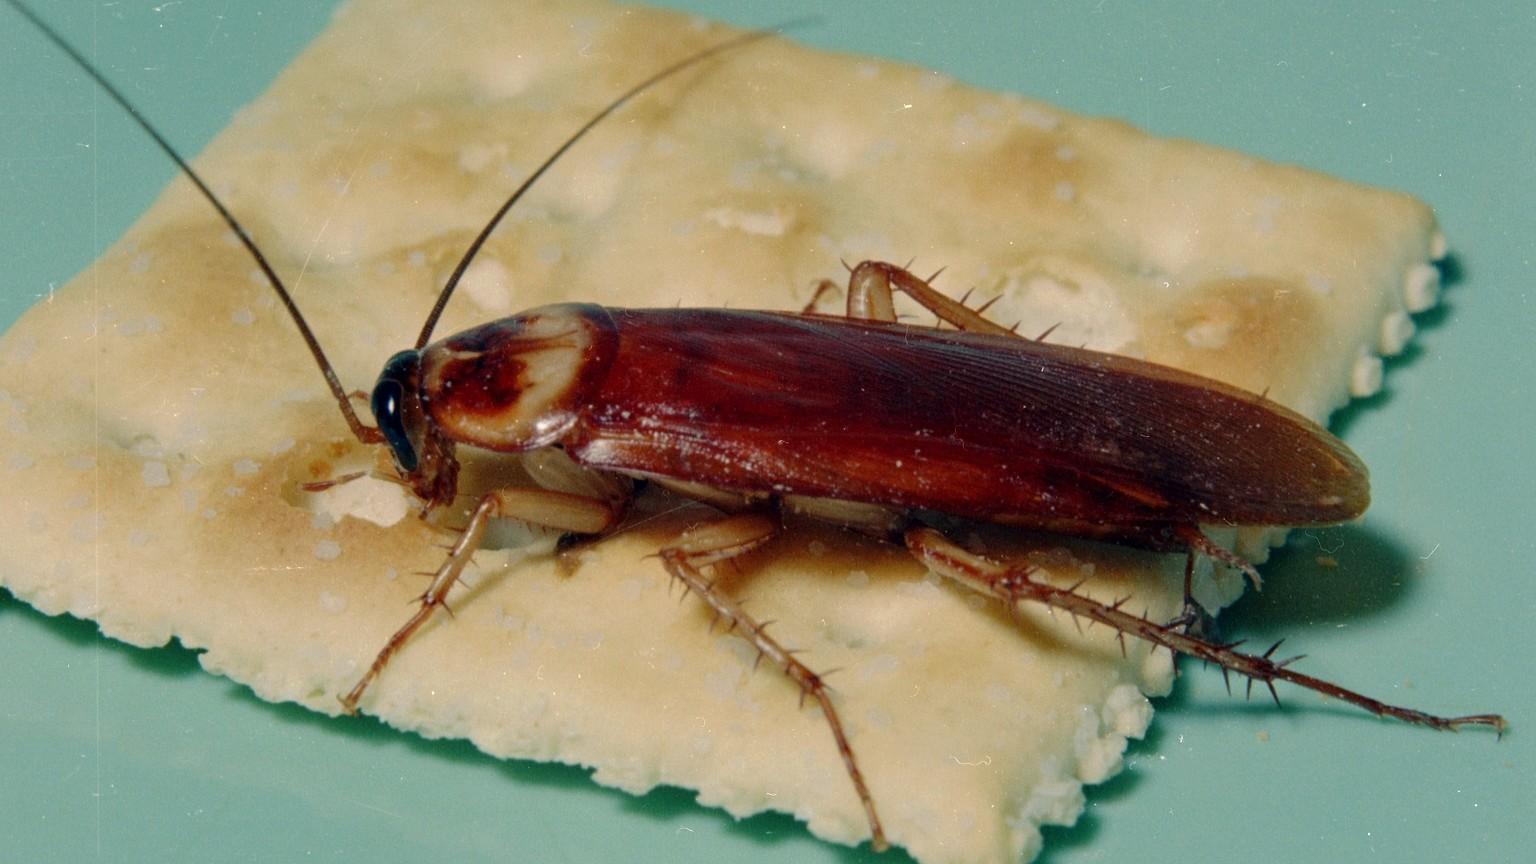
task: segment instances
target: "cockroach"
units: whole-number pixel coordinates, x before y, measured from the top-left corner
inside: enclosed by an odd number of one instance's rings
[[[1358,518],[1369,502],[1368,471],[1347,445],[1307,418],[1266,399],[1220,382],[1153,363],[1018,336],[904,268],[872,260],[850,268],[844,315],[786,312],[694,308],[628,309],[576,303],[540,307],[431,342],[437,321],[482,245],[525,192],[595,125],[665,78],[775,32],[753,31],[672,63],[620,95],[568,137],[500,206],[459,260],[411,347],[388,358],[371,392],[372,427],[362,420],[290,294],[248,232],[192,167],[96,68],[19,0],[6,0],[101,86],[180,168],[240,240],[287,310],[315,359],[350,431],[361,443],[387,446],[399,479],[429,512],[455,499],[460,445],[512,455],[554,449],[593,474],[586,494],[545,488],[498,489],[482,496],[410,618],[388,640],[341,704],[355,713],[370,685],[445,600],[494,518],[516,519],[574,536],[599,538],[618,524],[633,494],[631,482],[643,481],[717,507],[722,517],[658,550],[666,570],[783,672],[821,709],[868,821],[874,848],[887,845],[874,799],[823,680],[710,581],[703,569],[760,547],[780,532],[783,512],[799,513],[899,542],[932,571],[1011,606],[1027,599],[1104,625],[1172,652],[1199,658],[1269,688],[1283,680],[1402,721],[1444,730],[1471,725],[1505,729],[1499,714],[1440,716],[1392,705],[1291,669],[1292,659],[1247,653],[1199,634],[1188,595],[1188,577],[1199,554],[1257,576],[1249,564],[1207,538],[1199,525],[1312,527]],[[989,560],[960,546],[940,529],[954,519],[1024,528],[1186,556],[1186,614],[1160,623],[1037,578],[1029,567]],[[904,293],[953,329],[899,323],[892,302]]]

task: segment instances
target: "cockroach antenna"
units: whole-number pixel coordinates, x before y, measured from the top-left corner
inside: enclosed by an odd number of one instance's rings
[[[773,27],[748,32],[684,58],[662,69],[634,86],[613,100],[572,134],[535,169],[498,209],[469,246],[448,279],[426,319],[414,346],[418,351],[427,344],[438,320],[467,269],[506,214],[538,180],[580,140],[591,130],[638,95],[666,79],[718,55],[793,28],[819,22],[817,16],[792,20]]]
[[[378,428],[365,425],[352,408],[349,397],[312,330],[307,323],[283,280],[279,277],[248,231],[193,167],[124,94],[104,74],[37,13],[20,0],[5,0],[101,87],[179,168],[238,238],[272,286],[304,340],[353,434],[363,443],[380,443],[385,439]],[[419,351],[429,340],[439,318],[472,261],[505,216],[524,194],[587,133],[638,95],[665,80],[718,55],[782,32],[821,21],[817,16],[796,18],[768,28],[746,32],[686,57],[658,71],[622,93],[575,131],[518,186],[490,218],[454,268],[426,319],[414,347]]]
[[[356,437],[365,444],[383,441],[378,429],[363,424],[351,407],[347,394],[317,339],[296,305],[289,291],[245,228],[198,173],[178,151],[136,107],[85,57],[34,11],[18,0],[4,0],[7,4],[32,23],[47,39],[64,53],[117,103],[175,164],[211,205],[252,257],[275,291],[294,322],[320,369],[349,426]]]

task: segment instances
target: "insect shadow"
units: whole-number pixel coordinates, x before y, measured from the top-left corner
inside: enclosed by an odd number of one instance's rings
[[[1254,636],[1258,641],[1332,624],[1369,618],[1409,601],[1418,584],[1414,555],[1388,535],[1358,524],[1318,529],[1304,529],[1293,532],[1287,544],[1276,552],[1265,568],[1278,590],[1249,593],[1223,614],[1222,625],[1233,634]]]

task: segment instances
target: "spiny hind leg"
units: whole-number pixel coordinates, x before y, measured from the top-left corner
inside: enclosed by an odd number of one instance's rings
[[[878,261],[865,261],[854,267],[850,275],[847,296],[846,315],[851,318],[892,322],[896,320],[893,297],[893,290],[904,293],[944,321],[962,330],[997,335],[1015,335],[1011,329],[992,322],[982,315],[987,305],[974,309],[943,294],[924,280],[904,268]]]
[[[817,307],[825,296],[835,294],[841,289],[836,283],[827,279],[821,279],[815,285],[811,298],[801,309],[801,314],[811,314],[816,312]]]
[[[523,469],[540,488],[606,502],[616,514],[627,513],[637,485],[632,478],[613,473],[594,470],[581,465],[558,447],[543,447],[522,454],[520,462]],[[622,530],[622,526],[613,525],[599,533],[567,531],[561,534],[555,550],[557,565],[564,576],[573,576],[579,568],[585,554]]]
[[[906,545],[917,559],[939,574],[1013,606],[1020,601],[1036,602],[1113,628],[1122,639],[1128,635],[1181,654],[1194,657],[1264,684],[1275,695],[1273,682],[1280,679],[1357,706],[1379,716],[1389,716],[1406,722],[1449,731],[1468,725],[1490,726],[1501,732],[1506,727],[1502,716],[1489,714],[1443,717],[1385,703],[1289,668],[1300,656],[1277,660],[1272,657],[1279,643],[1260,656],[1235,651],[1238,643],[1219,643],[1180,631],[1179,627],[1155,622],[1122,610],[1123,600],[1105,604],[1077,592],[1077,586],[1059,588],[1034,578],[1031,567],[1002,565],[969,552],[931,528],[913,528],[905,534]]]
[[[1214,617],[1196,600],[1193,593],[1194,571],[1197,558],[1203,555],[1215,565],[1224,565],[1245,574],[1255,590],[1262,590],[1262,579],[1254,565],[1239,555],[1212,540],[1195,524],[1185,524],[1173,528],[1173,535],[1187,547],[1183,584],[1183,607],[1181,613],[1167,625],[1197,636],[1212,636],[1216,633]]]
[[[1213,635],[1214,619],[1195,598],[1193,593],[1194,575],[1197,557],[1196,552],[1191,548],[1186,554],[1182,588],[1182,608],[1179,614],[1168,623],[1168,627],[1178,629],[1190,634],[1200,636]]]
[[[492,518],[510,518],[562,531],[580,534],[596,534],[609,530],[619,519],[623,507],[607,500],[545,489],[503,489],[484,494],[471,514],[467,524],[421,596],[416,611],[389,639],[360,679],[340,700],[346,713],[355,713],[364,693],[393,657],[445,602],[448,594],[483,541],[485,532]]]
[[[863,807],[871,830],[871,845],[876,850],[884,850],[887,845],[874,803],[843,726],[823,679],[795,657],[793,653],[766,632],[766,622],[758,622],[737,602],[715,587],[714,583],[700,568],[736,557],[761,546],[780,531],[777,519],[758,513],[747,513],[733,516],[689,530],[658,554],[670,574],[709,605],[719,619],[726,621],[728,630],[750,642],[763,657],[779,668],[800,688],[803,702],[806,697],[815,700],[827,721],[846,770]]]

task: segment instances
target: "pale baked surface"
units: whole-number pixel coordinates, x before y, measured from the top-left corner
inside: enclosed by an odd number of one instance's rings
[[[1256,388],[1315,417],[1375,384],[1374,351],[1402,347],[1406,309],[1432,301],[1424,263],[1433,255],[1433,217],[1413,200],[1077,117],[1029,101],[968,90],[927,72],[765,44],[661,88],[573,154],[490,244],[476,283],[456,302],[441,332],[554,299],[798,308],[816,278],[840,276],[839,259],[881,258],[949,266],[940,286],[1006,294],[993,314],[1065,342],[1132,353]],[[328,711],[400,618],[442,536],[410,518],[390,526],[314,515],[320,503],[294,486],[341,464],[345,430],[289,324],[204,203],[179,182],[91,272],[13,329],[4,340],[5,447],[30,463],[10,483],[0,514],[6,587],[42,610],[97,618],[106,633],[145,646],[176,637],[263,696]],[[431,28],[454,52],[422,51],[411,4],[358,2],[198,162],[291,282],[302,271],[298,297],[349,386],[367,386],[385,356],[410,341],[435,288],[488,211],[563,135],[639,75],[640,48],[675,41],[679,54],[725,35],[674,16],[574,3],[526,8],[513,23],[489,14]],[[661,782],[690,786],[735,813],[784,808],[830,839],[857,840],[866,829],[821,720],[734,640],[711,633],[697,603],[678,604],[648,553],[696,513],[676,513],[599,547],[571,578],[537,555],[501,575],[495,553],[479,558],[486,575],[388,671],[364,708],[424,734],[466,736],[491,753],[594,764],[599,780],[636,791]],[[815,667],[844,669],[833,681],[892,838],[922,860],[1011,860],[1038,845],[1035,823],[1071,821],[1081,804],[1078,784],[1112,774],[1125,736],[1145,727],[1145,704],[1123,685],[1166,689],[1168,666],[1028,613],[1029,629],[924,576],[902,553],[823,530],[789,535],[730,581]],[[1091,565],[1100,597],[1134,588],[1154,616],[1172,613],[1179,562],[1026,538],[1062,580]]]

